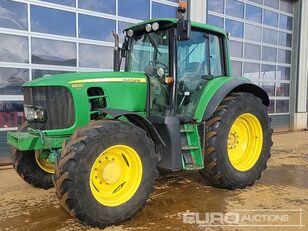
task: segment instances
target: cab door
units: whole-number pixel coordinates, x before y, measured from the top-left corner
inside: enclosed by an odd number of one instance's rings
[[[207,82],[216,77],[223,75],[222,64],[222,54],[221,50],[222,46],[222,40],[218,35],[210,34],[200,31],[192,31],[191,34],[190,40],[182,41],[178,41],[177,46],[178,55],[177,60],[178,67],[177,72],[178,79],[177,92],[177,114],[186,117],[192,117],[197,103],[201,93]]]

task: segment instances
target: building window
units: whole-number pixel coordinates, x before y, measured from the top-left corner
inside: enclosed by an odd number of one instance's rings
[[[112,31],[116,31],[116,24],[115,20],[91,16],[80,14],[79,17],[79,37],[82,38],[98,40],[111,41],[115,40],[113,38]]]
[[[280,15],[280,20],[279,27],[282,29],[290,30],[291,32],[293,25],[293,19],[292,17],[281,14]]]
[[[276,48],[263,46],[262,49],[262,59],[263,61],[276,62],[277,50]]]
[[[238,77],[242,76],[242,62],[236,61],[231,61],[232,68],[233,74],[234,76]]]
[[[243,43],[236,41],[230,41],[229,44],[230,53],[232,57],[236,57],[241,58],[243,55]]]
[[[245,38],[249,40],[254,41],[260,42],[261,40],[261,36],[262,28],[258,26],[247,24],[245,26]]]
[[[264,5],[275,9],[279,9],[279,0],[264,0]]]
[[[251,59],[260,60],[261,50],[261,46],[249,43],[246,43],[245,46],[245,53],[244,58],[249,59]]]
[[[252,21],[259,23],[263,22],[262,21],[262,9],[259,7],[258,7],[251,5],[247,4],[246,7],[246,19]]]
[[[219,27],[223,28],[224,26],[224,20],[223,18],[211,15],[209,15],[208,18],[208,24],[209,24]]]
[[[113,48],[111,47],[102,46],[85,44],[80,44],[79,47],[79,65],[82,67],[95,68],[112,69],[113,67],[113,58],[112,60],[113,54]]]
[[[31,6],[31,30],[35,32],[47,33],[66,36],[76,36],[76,18],[75,13],[43,7],[37,6]]]
[[[276,66],[272,65],[264,64],[261,67],[261,79],[264,80],[275,80],[276,76]]]
[[[277,27],[278,25],[278,13],[272,12],[274,11],[264,10],[264,21],[263,23],[270,26]]]
[[[28,81],[29,81],[29,71],[28,69],[14,68],[4,67],[0,67],[0,95],[22,95],[22,91],[21,88],[22,84]]]
[[[243,32],[244,24],[240,22],[228,19],[226,19],[226,28],[227,32],[231,33],[231,36],[241,38],[243,38]]]
[[[243,72],[244,77],[246,77],[252,80],[252,81],[256,81],[259,80],[260,74],[260,65],[255,63],[250,63],[246,62],[245,64],[244,62],[244,74]]]
[[[164,5],[159,3],[153,2],[152,7],[152,18],[176,18],[177,9],[176,7]]]
[[[119,15],[121,16],[138,19],[142,20],[150,18],[150,14],[149,16],[150,10],[150,1],[148,0],[129,0],[131,1],[123,0],[118,0],[119,7],[118,12],[119,10]]]
[[[223,15],[224,11],[224,0],[218,0],[214,1],[208,1],[208,9],[213,12],[222,13]]]
[[[40,0],[43,1],[52,3],[59,4],[69,6],[75,7],[76,3],[75,0]]]
[[[116,12],[116,1],[114,0],[78,0],[78,7],[83,9],[100,12],[110,14],[115,14]]]
[[[242,18],[244,17],[244,3],[236,0],[227,0],[226,7],[226,13],[227,15],[235,17]]]
[[[51,65],[68,66],[76,66],[76,44],[71,42],[68,42],[52,40],[48,39],[32,38],[32,46],[31,50],[32,54],[32,63],[39,64]]]
[[[27,5],[25,4],[7,0],[1,0],[0,3],[0,27],[3,27],[12,29],[23,30],[27,30],[28,28]]]
[[[28,38],[23,36],[4,34],[0,34],[0,61],[3,62],[10,62],[27,63],[29,62],[28,47]]]
[[[264,28],[263,31],[263,43],[266,43],[276,45],[277,43],[277,41],[278,31],[266,28]]]

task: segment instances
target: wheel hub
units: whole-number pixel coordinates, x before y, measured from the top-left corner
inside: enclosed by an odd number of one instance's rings
[[[236,130],[235,132],[233,129],[228,137],[228,149],[234,149],[238,146],[236,145],[239,144],[240,140],[239,142],[239,137],[237,133],[236,134]]]
[[[48,173],[54,174],[55,172],[55,167],[54,163],[49,162],[49,153],[45,151],[36,150],[35,153],[35,159],[39,167],[43,170]]]
[[[121,167],[115,162],[111,162],[107,164],[103,170],[102,177],[103,175],[103,180],[108,184],[113,184],[119,180],[121,175]]]

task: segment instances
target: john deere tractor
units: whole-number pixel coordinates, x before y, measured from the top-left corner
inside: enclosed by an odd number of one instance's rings
[[[76,73],[42,77],[24,84],[24,111],[27,122],[20,127],[18,132],[8,132],[8,142],[12,147],[11,155],[14,167],[19,175],[27,182],[36,187],[47,188],[55,186],[57,195],[66,211],[86,225],[101,227],[119,223],[131,217],[143,207],[153,188],[159,169],[165,169],[169,171],[196,170],[213,186],[230,189],[242,188],[253,185],[256,180],[260,178],[270,156],[272,130],[267,110],[269,99],[265,91],[244,78],[232,76],[228,47],[228,34],[220,28],[190,21],[186,2],[181,2],[178,9],[178,19],[163,18],[142,22],[125,30],[125,40],[120,49],[117,35],[115,33],[114,72]]]

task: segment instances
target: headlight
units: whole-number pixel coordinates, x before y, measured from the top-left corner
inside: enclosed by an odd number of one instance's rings
[[[156,72],[158,76],[162,78],[163,76],[164,78],[165,73],[163,68],[159,67],[157,69],[156,67]]]
[[[152,28],[155,32],[156,31],[159,29],[159,23],[155,22],[152,24]]]
[[[151,32],[152,28],[152,25],[150,24],[146,24],[145,29],[147,32]]]
[[[36,106],[28,105],[24,105],[24,109],[26,120],[30,122],[45,122],[47,118],[45,113],[44,108]]]
[[[130,29],[126,31],[126,33],[128,37],[132,37],[134,34],[133,30],[131,29]]]

